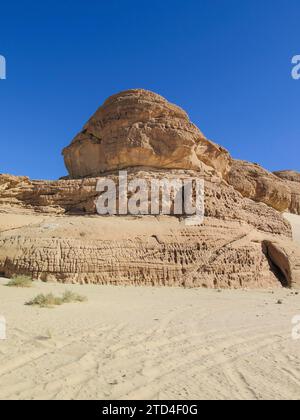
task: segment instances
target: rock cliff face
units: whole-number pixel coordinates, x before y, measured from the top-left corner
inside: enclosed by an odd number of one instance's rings
[[[288,222],[283,219],[279,212],[265,205],[245,198],[225,181],[208,170],[201,174],[206,179],[205,190],[205,221],[202,226],[188,227],[177,217],[129,216],[101,217],[96,215],[96,185],[98,178],[91,178],[80,180],[64,180],[53,182],[31,181],[26,178],[20,178],[0,176],[1,193],[0,197],[0,273],[10,277],[16,273],[30,274],[35,278],[51,281],[110,284],[161,285],[195,287],[237,288],[242,287],[256,288],[277,287],[283,283],[296,285],[295,276],[286,278],[278,275],[277,269],[263,244],[278,241],[287,245],[291,243],[291,230]],[[192,171],[145,171],[130,169],[129,180],[139,177],[149,182],[154,178],[184,178],[200,174]],[[117,173],[106,177],[117,180]],[[279,260],[284,269],[287,261]]]
[[[291,226],[279,213],[288,209],[299,213],[299,173],[270,173],[257,165],[233,160],[225,149],[208,140],[190,121],[185,112],[156,94],[141,90],[132,90],[110,97],[85,126],[83,130],[63,152],[70,175],[68,179],[56,181],[32,181],[28,178],[0,174],[0,274],[10,276],[19,273],[28,274],[46,281],[78,282],[84,283],[181,286],[190,287],[259,288],[288,286],[299,287],[300,248],[292,240]],[[205,220],[202,226],[185,226],[183,218],[176,216],[133,216],[129,215],[102,217],[96,214],[96,201],[99,195],[95,188],[99,179],[118,181],[118,170],[127,168],[129,181],[141,177],[149,187],[153,179],[173,179],[200,178],[205,180]]]
[[[245,223],[208,218],[203,226],[186,228],[174,218],[163,218],[159,220],[150,217],[136,218],[92,218],[36,216],[34,222],[29,214],[20,220],[18,215],[10,216],[11,228],[2,230],[0,238],[0,273],[9,277],[17,273],[29,274],[44,281],[52,281],[125,285],[158,285],[171,286],[225,288],[258,288],[279,287],[281,283],[269,259],[262,249],[262,240],[268,238],[272,242],[273,235],[262,233]],[[0,224],[8,224],[3,213],[0,217]]]

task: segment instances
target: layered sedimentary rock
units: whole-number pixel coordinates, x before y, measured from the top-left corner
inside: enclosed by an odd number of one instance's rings
[[[289,223],[274,209],[242,197],[240,193],[226,183],[221,177],[215,176],[209,170],[202,173],[205,183],[205,223],[201,226],[188,227],[180,217],[129,216],[103,217],[96,215],[96,186],[98,178],[79,180],[62,180],[54,182],[32,181],[20,177],[20,185],[15,177],[11,183],[8,176],[4,176],[6,188],[0,195],[0,272],[8,277],[16,273],[30,274],[35,278],[68,282],[111,284],[160,285],[195,287],[221,287],[228,288],[251,287],[260,288],[281,286],[281,280],[263,246],[264,240],[273,243],[276,239],[290,243],[291,231]],[[155,178],[182,179],[200,174],[192,171],[144,171],[131,169],[128,174],[128,180],[139,178],[145,179],[149,184]],[[117,174],[110,174],[107,178],[117,180]],[[14,207],[8,207],[8,202],[14,202]],[[0,176],[0,186],[4,184]]]
[[[9,277],[16,273],[28,274],[45,281],[77,282],[82,283],[180,286],[191,287],[255,288],[278,287],[280,283],[270,264],[269,260],[262,249],[262,239],[270,236],[258,232],[245,223],[231,221],[223,222],[217,219],[207,218],[204,225],[200,227],[186,227],[173,218],[166,218],[159,221],[151,217],[145,217],[135,220],[131,218],[94,218],[88,217],[81,220],[74,216],[37,218],[33,224],[31,216],[24,216],[22,224],[16,215],[15,227],[0,234],[0,273]],[[5,220],[5,216],[0,214],[0,223]]]
[[[129,184],[133,179],[142,179],[146,181],[150,192],[151,188],[151,181],[155,179],[180,180],[195,178],[203,179],[205,183],[205,216],[221,220],[225,223],[230,220],[247,223],[259,230],[271,234],[291,236],[291,229],[289,224],[278,212],[271,208],[242,197],[239,192],[225,182],[222,178],[212,174],[209,169],[201,173],[193,171],[176,170],[170,171],[147,171],[136,169],[127,170]],[[96,188],[98,180],[113,180],[118,187],[118,171],[116,173],[97,178],[51,181],[31,181],[27,178],[20,177],[20,185],[16,181],[17,177],[13,177],[13,185],[0,193],[0,209],[5,210],[5,206],[9,205],[9,209],[14,204],[15,212],[19,209],[33,211],[37,213],[67,215],[97,215],[96,202],[99,195]],[[4,177],[6,183],[10,176],[0,174],[0,188]]]
[[[298,212],[296,190],[300,184],[297,176],[273,174],[254,164],[233,160],[227,151],[204,137],[197,127],[190,122],[186,113],[160,96],[143,90],[132,90],[110,97],[88,122],[82,131],[63,152],[70,177],[57,181],[32,181],[28,178],[0,174],[0,274],[10,276],[19,273],[50,281],[110,284],[165,285],[172,286],[229,288],[252,287],[259,288],[287,286],[299,287],[300,248],[293,243],[290,224],[279,213],[291,208]],[[146,216],[119,215],[102,217],[97,214],[96,204],[100,194],[96,188],[98,181],[113,181],[117,186],[119,169],[127,169],[129,182],[136,179],[143,179],[150,191],[153,179],[180,180],[198,178],[205,180],[205,221],[200,227],[185,225],[186,215]]]
[[[218,172],[226,172],[230,158],[228,151],[206,139],[197,127],[191,123],[186,113],[177,106],[170,103],[162,97],[154,93],[143,90],[130,90],[110,97],[97,111],[86,124],[83,129],[63,152],[65,162],[71,177],[76,178],[91,176],[97,176],[105,172],[132,167],[147,167],[163,169],[190,169],[197,170],[203,167],[203,162],[215,167]]]

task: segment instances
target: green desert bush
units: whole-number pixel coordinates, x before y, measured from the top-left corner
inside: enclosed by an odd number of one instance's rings
[[[55,306],[59,306],[63,304],[68,303],[83,302],[87,300],[86,297],[79,295],[69,291],[67,291],[62,295],[64,296],[60,297],[55,296],[51,293],[46,295],[42,294],[40,294],[30,301],[26,303],[26,305],[31,306],[38,306],[42,308],[50,308]]]
[[[28,288],[32,286],[33,282],[33,281],[29,276],[19,275],[20,276],[13,277],[7,284],[7,286],[11,287]]]

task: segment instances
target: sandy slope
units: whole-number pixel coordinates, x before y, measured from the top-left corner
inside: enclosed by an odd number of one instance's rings
[[[289,290],[269,291],[226,291],[219,293],[213,290],[156,288],[138,288],[87,286],[69,286],[37,283],[33,289],[12,289],[4,286],[2,280],[0,287],[0,313],[6,317],[8,325],[8,339],[0,342],[0,398],[19,399],[97,399],[141,399],[223,399],[227,398],[242,399],[298,399],[300,395],[300,342],[291,339],[292,317],[300,313],[300,295],[293,295]],[[71,304],[53,309],[40,309],[24,306],[24,302],[41,292],[61,293],[66,289],[71,289],[88,296],[88,302],[80,304]],[[283,299],[283,305],[276,305],[278,298]]]
[[[293,237],[296,242],[300,243],[300,216],[288,213],[284,214],[284,215],[289,222],[291,223],[293,231]]]

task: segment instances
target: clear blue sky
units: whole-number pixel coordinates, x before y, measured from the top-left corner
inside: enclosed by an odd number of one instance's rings
[[[155,91],[186,109],[192,119],[209,138],[224,146],[236,157],[260,163],[271,170],[292,168],[300,171],[299,151],[300,131],[300,82],[291,78],[291,58],[300,52],[300,0],[103,0],[1,1],[0,20],[0,54],[7,58],[7,81],[0,80],[0,173],[24,174],[34,178],[54,179],[66,174],[61,152],[97,108],[110,95],[129,88],[143,88]]]

